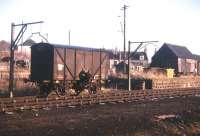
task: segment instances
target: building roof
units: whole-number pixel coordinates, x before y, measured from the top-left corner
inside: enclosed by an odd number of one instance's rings
[[[116,51],[108,49],[109,50],[107,50],[109,55],[109,59],[112,59],[119,60],[121,57],[120,51]]]
[[[193,54],[194,59],[200,61],[200,55]]]
[[[30,39],[27,40],[18,46],[32,46],[33,44],[37,44],[36,43],[34,40]]]
[[[148,60],[147,54],[144,52],[134,52],[136,53],[131,52],[130,56],[132,60],[140,60],[140,56],[144,56],[144,60]]]
[[[0,51],[9,51],[10,49],[10,43],[3,40],[1,41],[0,42]]]
[[[108,50],[110,60],[111,59],[119,59],[117,60],[123,59],[124,53],[123,51],[117,51],[117,52],[110,50]],[[130,55],[130,59],[133,60],[140,60],[140,56],[144,55],[142,56],[144,56],[144,60],[148,60],[147,54],[144,52],[134,52],[136,53],[131,52]],[[126,60],[128,55],[128,54],[126,51]]]
[[[193,55],[186,47],[172,44],[166,43],[165,42],[163,46],[167,46],[177,57],[182,58],[194,59],[194,56]]]

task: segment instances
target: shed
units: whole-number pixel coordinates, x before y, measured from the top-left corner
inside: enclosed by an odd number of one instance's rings
[[[167,68],[171,68],[175,69],[175,73],[178,74],[188,74],[196,72],[197,66],[197,61],[194,56],[186,47],[172,44],[166,43],[164,43],[162,47],[158,50],[152,58],[152,61],[150,66],[153,67]]]

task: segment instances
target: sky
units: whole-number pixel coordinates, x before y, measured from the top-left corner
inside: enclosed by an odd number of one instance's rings
[[[40,39],[38,35],[31,36],[32,33],[39,32],[44,36],[48,37],[49,43],[68,44],[69,40],[69,30],[70,32],[70,40],[72,45],[98,48],[115,49],[123,50],[123,28],[121,24],[123,24],[123,11],[121,9],[124,4],[128,5],[128,9],[126,11],[126,44],[129,41],[144,41],[153,40],[160,41],[155,45],[148,45],[147,47],[149,54],[153,54],[154,49],[160,47],[165,42],[185,46],[193,53],[200,54],[200,0],[0,0],[0,40],[10,41],[11,22],[14,22],[15,24],[39,21],[44,21],[44,23],[35,25],[28,26],[27,30],[23,38],[24,41],[30,37],[36,40]],[[21,27],[15,27],[15,37],[20,28]],[[130,46],[132,50],[137,47],[137,43]]]

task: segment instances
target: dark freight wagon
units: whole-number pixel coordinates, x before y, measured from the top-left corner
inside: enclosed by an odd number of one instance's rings
[[[65,45],[61,45],[45,43],[39,43],[31,46],[31,80],[38,83],[42,91],[54,89],[60,89],[65,92],[66,88],[70,89],[70,87],[75,85],[80,79],[84,79],[84,76],[87,75],[90,77],[87,83],[99,82],[107,78],[109,67],[109,62],[108,53],[103,49],[90,48]]]

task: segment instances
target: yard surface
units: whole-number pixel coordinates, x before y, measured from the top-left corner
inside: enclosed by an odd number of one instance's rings
[[[98,105],[94,105],[79,107],[68,107],[58,108],[52,109],[46,108],[39,110],[24,111],[20,111],[13,113],[0,113],[0,136],[196,136],[200,135],[200,97],[190,97],[188,98],[175,98],[163,100],[158,100],[142,102],[111,103],[107,104],[102,103]]]

